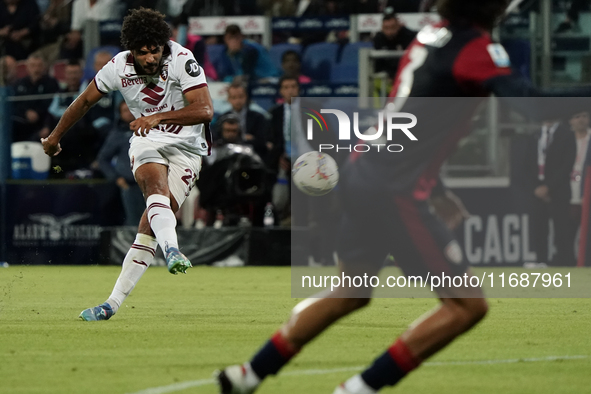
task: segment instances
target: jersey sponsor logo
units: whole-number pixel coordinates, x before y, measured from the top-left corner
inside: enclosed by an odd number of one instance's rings
[[[168,104],[166,103],[162,105],[157,107],[146,109],[145,112],[149,113],[158,112],[162,110],[162,109],[166,109],[168,106]]]
[[[486,47],[495,65],[500,68],[507,68],[511,65],[509,56],[504,48],[501,44],[490,44]]]
[[[158,105],[164,98],[164,94],[158,94],[163,92],[164,89],[151,82],[145,88],[140,91],[149,97],[143,97],[142,101],[143,101],[151,105]]]
[[[200,75],[201,71],[199,64],[193,59],[189,59],[185,64],[185,69],[187,73],[188,74],[193,77],[196,77]]]
[[[121,80],[121,84],[122,88],[124,88],[135,85],[147,84],[148,82],[146,77],[138,77],[136,78],[130,78],[132,79],[126,78],[122,78]]]
[[[168,64],[164,64],[166,65],[163,65],[161,71],[160,76],[163,81],[166,81],[168,77]]]
[[[189,54],[186,52],[181,52],[177,54],[177,58],[179,56],[185,55],[186,56]]]

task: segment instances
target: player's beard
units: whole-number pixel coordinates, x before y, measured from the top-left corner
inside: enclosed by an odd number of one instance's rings
[[[156,65],[153,72],[150,72],[142,67],[141,65],[136,62],[135,67],[136,71],[138,75],[155,75],[159,73],[161,66],[161,64]]]

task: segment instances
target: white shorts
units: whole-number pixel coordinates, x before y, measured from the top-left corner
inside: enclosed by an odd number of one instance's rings
[[[168,166],[168,186],[171,193],[180,207],[190,192],[199,176],[202,164],[202,157],[189,149],[185,149],[182,144],[176,145],[172,145],[168,143],[155,142],[146,138],[134,138],[131,142],[129,153],[132,171],[135,177],[136,170],[142,165],[148,163],[158,163]]]

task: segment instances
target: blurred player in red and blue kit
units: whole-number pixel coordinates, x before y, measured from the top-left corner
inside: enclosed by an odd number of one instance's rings
[[[340,189],[343,211],[337,246],[340,268],[346,276],[377,275],[386,255],[390,252],[406,275],[437,275],[462,276],[469,273],[469,266],[452,231],[462,220],[466,212],[460,201],[443,186],[439,178],[440,167],[456,148],[459,140],[469,132],[469,124],[474,111],[483,98],[493,93],[500,97],[591,97],[591,88],[575,88],[567,90],[544,90],[533,87],[529,81],[513,71],[505,49],[491,39],[491,30],[506,12],[509,0],[440,0],[437,8],[444,21],[437,25],[425,27],[408,49],[400,63],[392,94],[395,107],[417,116],[420,125],[415,129],[418,141],[411,143],[406,138],[403,152],[395,154],[389,152],[353,154],[344,169]],[[436,292],[442,303],[416,321],[369,367],[337,387],[333,394],[373,394],[385,387],[395,385],[424,361],[476,325],[487,314],[488,306],[481,289],[469,287],[449,288],[441,287]],[[348,286],[302,301],[293,309],[291,317],[253,357],[249,362],[225,368],[217,377],[222,394],[245,394],[254,392],[266,377],[275,374],[308,343],[339,319],[369,304],[372,289]],[[552,116],[548,111],[553,108],[541,106],[532,110]],[[443,107],[440,97],[455,98]]]

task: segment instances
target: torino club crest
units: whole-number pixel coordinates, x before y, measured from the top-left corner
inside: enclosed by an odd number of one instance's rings
[[[166,64],[162,67],[161,71],[160,76],[163,81],[166,81],[168,77],[168,65]]]

